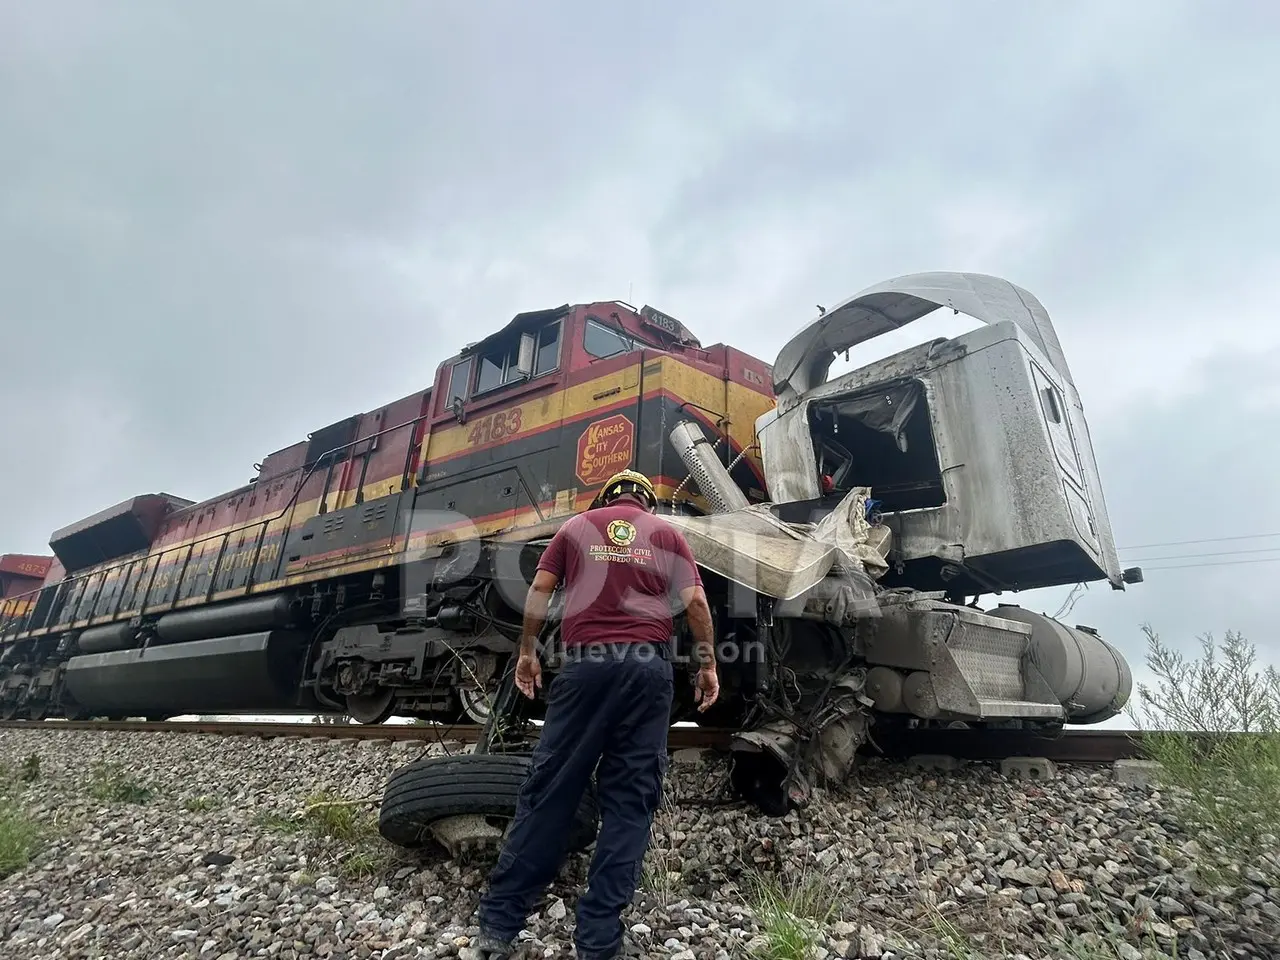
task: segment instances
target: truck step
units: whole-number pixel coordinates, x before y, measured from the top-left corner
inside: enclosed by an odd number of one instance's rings
[[[1065,716],[1061,704],[1022,700],[978,699],[977,704],[977,719],[1010,718],[1057,719]]]

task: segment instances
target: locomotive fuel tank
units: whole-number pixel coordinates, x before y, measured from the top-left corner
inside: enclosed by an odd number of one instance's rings
[[[300,708],[297,697],[298,681],[309,639],[305,633],[279,630],[76,656],[67,662],[65,681],[67,691],[82,710],[99,715],[170,715],[190,713],[265,712]]]

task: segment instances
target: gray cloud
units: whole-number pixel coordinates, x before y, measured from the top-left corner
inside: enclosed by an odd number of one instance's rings
[[[42,550],[50,530],[138,492],[160,489],[199,499],[242,483],[262,456],[331,421],[427,385],[439,360],[521,310],[606,296],[653,302],[687,321],[706,342],[723,338],[768,360],[813,310],[888,276],[925,269],[968,269],[1005,275],[1038,294],[1056,319],[1094,429],[1119,541],[1140,543],[1253,532],[1275,457],[1258,431],[1274,427],[1278,400],[1261,392],[1248,421],[1222,421],[1209,399],[1275,376],[1257,367],[1280,340],[1264,280],[1278,267],[1279,69],[1267,52],[1279,17],[1270,4],[1215,6],[1155,0],[1128,4],[805,5],[782,18],[766,3],[652,4],[626,11],[583,3],[386,6],[290,3],[193,8],[160,3],[7,5],[0,12],[0,404],[25,413],[6,439],[4,550]],[[1125,594],[1099,599],[1095,587],[1077,607],[1126,631],[1143,618],[1263,631],[1271,567],[1259,565],[1170,572]],[[1208,436],[1188,445],[1188,422]]]

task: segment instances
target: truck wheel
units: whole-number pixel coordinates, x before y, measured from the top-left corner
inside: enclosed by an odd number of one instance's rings
[[[507,754],[466,754],[450,757],[424,758],[400,768],[387,779],[379,816],[379,831],[385,840],[403,848],[421,848],[429,837],[435,839],[455,856],[474,845],[499,842],[509,822],[514,818],[518,793],[524,781],[530,760],[529,755]],[[594,840],[599,823],[593,788],[588,787],[576,812],[570,831],[569,847],[574,853],[588,848]]]

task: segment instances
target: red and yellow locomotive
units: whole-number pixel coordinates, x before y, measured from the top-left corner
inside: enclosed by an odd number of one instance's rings
[[[759,500],[766,495],[760,460],[752,451],[755,419],[773,406],[769,365],[722,343],[704,348],[681,323],[651,308],[603,302],[519,314],[507,326],[440,364],[432,387],[330,425],[264,458],[248,484],[199,504],[163,493],[140,496],[57,531],[49,541],[58,561],[0,604],[0,714],[6,717],[168,715],[189,712],[339,710],[371,722],[397,711],[424,716],[484,716],[483,703],[510,645],[500,630],[475,627],[483,618],[518,619],[518,609],[489,584],[463,579],[448,591],[407,593],[406,571],[460,540],[526,543],[548,537],[565,518],[585,508],[607,476],[628,465],[648,473],[665,500],[678,492],[686,473],[666,434],[679,419],[694,419],[718,440],[726,463],[737,459],[733,477]],[[412,653],[386,660],[381,651],[388,639]],[[696,511],[699,491],[686,483],[682,498]],[[434,626],[408,630],[433,618],[443,606],[447,615]]]

